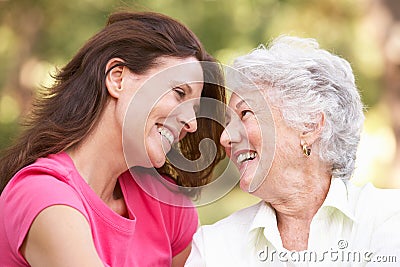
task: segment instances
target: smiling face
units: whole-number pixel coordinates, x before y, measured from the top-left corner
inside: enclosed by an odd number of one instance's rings
[[[240,184],[243,190],[248,187],[259,163],[259,155],[261,155],[262,142],[261,133],[258,122],[252,110],[246,102],[235,94],[233,94],[229,103],[230,112],[227,120],[228,124],[221,136],[221,144],[225,147],[227,155],[228,155],[238,168],[241,175],[241,180]]]
[[[297,193],[305,190],[317,179],[312,176],[315,172],[330,176],[329,171],[329,166],[319,160],[319,156],[315,153],[309,158],[304,155],[301,146],[302,140],[306,140],[308,144],[313,144],[313,150],[318,152],[319,148],[317,142],[323,123],[323,116],[315,131],[304,132],[288,125],[284,118],[280,109],[270,103],[268,99],[261,90],[251,92],[246,92],[238,94],[233,93],[229,104],[230,112],[228,118],[228,123],[221,137],[221,143],[225,148],[228,155],[238,168],[240,173],[240,187],[244,190],[269,202],[277,201],[285,201],[289,196],[293,197]]]
[[[302,156],[299,147],[299,132],[288,126],[285,122],[279,109],[270,105],[267,99],[259,92],[247,93],[241,93],[239,98],[237,93],[232,94],[229,105],[230,109],[230,114],[228,118],[228,123],[221,137],[221,143],[225,148],[228,155],[238,168],[240,173],[240,186],[243,190],[265,199],[266,195],[271,196],[282,189],[288,181],[280,178],[297,168],[296,164]]]
[[[225,148],[228,155],[238,168],[241,176],[240,186],[244,191],[253,192],[261,185],[269,170],[274,153],[275,147],[275,143],[274,122],[270,113],[267,105],[263,97],[259,92],[254,91],[246,94],[241,94],[241,98],[235,93],[233,93],[229,103],[228,122],[227,126],[221,136],[221,143]]]
[[[165,162],[165,156],[171,149],[172,145],[176,143],[184,137],[188,133],[195,132],[197,129],[196,114],[198,110],[203,84],[199,82],[196,83],[172,84],[170,89],[154,106],[147,120],[145,130],[145,138],[146,150],[151,161],[154,167],[161,167]]]
[[[123,137],[123,147],[128,167],[138,166],[147,167],[161,167],[165,162],[166,156],[172,145],[180,140],[189,132],[197,131],[196,112],[199,108],[200,99],[203,86],[203,72],[199,61],[191,57],[183,59],[167,57],[159,58],[158,64],[142,75],[137,75],[130,72],[126,73],[120,88],[128,88],[118,100],[117,111],[118,118],[122,117]]]
[[[294,177],[303,164],[304,156],[301,152],[300,145],[300,139],[301,133],[295,129],[287,125],[279,108],[270,105],[266,97],[260,92],[241,93],[239,97],[236,93],[232,94],[229,105],[231,113],[228,119],[228,123],[221,137],[221,143],[225,148],[228,155],[238,168],[240,173],[240,187],[244,190],[264,199],[273,198],[281,192],[291,187],[294,182]]]

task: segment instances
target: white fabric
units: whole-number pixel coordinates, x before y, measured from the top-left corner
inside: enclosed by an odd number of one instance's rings
[[[277,226],[275,211],[270,205],[262,201],[255,205],[239,211],[220,221],[210,226],[202,226],[194,236],[192,251],[185,266],[193,267],[252,266],[382,266],[383,262],[387,262],[383,266],[400,266],[400,189],[378,189],[369,184],[361,188],[345,182],[339,179],[333,179],[326,199],[314,217],[311,223],[307,251],[293,252],[286,250],[283,246]]]

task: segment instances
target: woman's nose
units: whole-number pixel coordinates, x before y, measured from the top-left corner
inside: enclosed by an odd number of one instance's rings
[[[177,109],[178,115],[178,122],[183,125],[182,131],[189,132],[191,133],[196,131],[197,129],[197,123],[196,114],[194,108],[194,106],[189,103],[185,104],[187,105],[183,104],[182,105],[178,111]]]
[[[197,121],[195,116],[194,116],[190,119],[186,120],[182,120],[180,121],[183,125],[183,129],[187,132],[193,133],[194,132],[197,130]]]
[[[241,139],[240,128],[236,127],[235,127],[234,123],[230,122],[225,128],[222,134],[221,135],[220,140],[221,146],[222,144],[225,148],[229,148],[235,143],[239,143]]]
[[[227,148],[228,147],[232,146],[231,145],[230,137],[227,131],[227,128],[225,128],[221,135],[220,140],[221,145]]]

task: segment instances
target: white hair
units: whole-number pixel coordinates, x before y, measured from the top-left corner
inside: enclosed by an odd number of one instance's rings
[[[267,47],[261,45],[250,53],[237,58],[234,62],[232,68],[237,70],[249,80],[227,76],[228,83],[237,88],[250,88],[252,82],[266,89],[267,95],[272,104],[280,109],[284,119],[288,125],[302,131],[310,131],[320,118],[322,112],[325,116],[325,122],[319,141],[319,156],[322,161],[326,162],[332,166],[332,176],[344,179],[349,179],[353,173],[357,148],[364,119],[363,108],[359,93],[355,84],[355,79],[350,65],[347,61],[320,48],[316,40],[312,39],[286,36],[279,36]],[[230,77],[234,82],[229,82]]]

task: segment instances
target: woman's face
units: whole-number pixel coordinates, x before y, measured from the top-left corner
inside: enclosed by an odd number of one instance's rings
[[[221,143],[225,148],[228,155],[238,168],[240,173],[240,186],[243,190],[254,194],[261,197],[280,187],[279,175],[290,165],[292,160],[290,155],[297,144],[296,132],[287,126],[277,108],[271,107],[265,97],[259,92],[245,93],[239,95],[233,93],[229,105],[232,114],[228,118],[229,122],[221,137]],[[264,192],[261,195],[260,190]]]
[[[130,100],[124,123],[124,151],[129,166],[160,167],[165,163],[166,155],[170,150],[172,145],[180,140],[189,132],[197,131],[196,112],[199,108],[200,99],[203,86],[203,75],[202,68],[198,60],[192,57],[184,59],[166,57],[161,59],[160,64],[156,67],[149,70],[145,75],[133,76],[131,80],[128,80],[127,85],[135,88],[134,93],[129,96]]]
[[[251,191],[251,185],[254,177],[260,164],[260,158],[262,154],[263,145],[263,141],[259,122],[256,117],[254,103],[251,102],[251,98],[242,98],[233,92],[229,104],[229,108],[227,121],[228,123],[221,136],[220,142],[225,148],[227,154],[237,167],[240,173],[240,187],[245,191]]]

